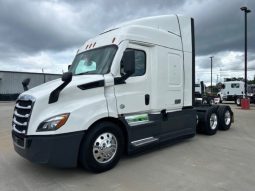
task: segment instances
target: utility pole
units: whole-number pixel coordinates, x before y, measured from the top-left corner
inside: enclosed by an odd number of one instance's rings
[[[212,88],[213,90],[212,85],[212,62],[213,56],[210,57],[211,61],[211,95],[212,93]]]
[[[43,79],[44,84],[46,81],[44,70],[42,67]]]
[[[250,10],[246,7],[242,7],[240,8],[242,12],[243,11],[244,11],[245,19],[245,26],[244,24],[245,30],[245,49],[244,54],[245,52],[244,56],[245,62],[244,61],[245,67],[245,73],[244,71],[245,75],[244,77],[245,79],[244,78],[245,84],[245,96],[247,99],[247,13],[249,13],[252,11]]]

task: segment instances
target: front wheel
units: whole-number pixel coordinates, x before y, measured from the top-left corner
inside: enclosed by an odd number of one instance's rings
[[[123,134],[121,130],[118,126],[113,123],[109,122],[101,122],[92,127],[84,138],[80,150],[80,162],[83,167],[94,172],[103,172],[109,170],[115,166],[118,162],[122,154],[124,146],[124,139]]]
[[[237,106],[241,106],[241,98],[239,96],[237,99],[236,97],[236,102]]]

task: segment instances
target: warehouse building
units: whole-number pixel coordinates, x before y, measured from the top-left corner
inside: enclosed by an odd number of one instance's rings
[[[32,88],[39,85],[44,83],[61,77],[61,74],[38,73],[21,72],[5,71],[0,71],[0,101],[5,101],[16,100],[19,94],[23,92],[23,88],[22,83],[23,80],[28,78],[30,79],[29,88]]]

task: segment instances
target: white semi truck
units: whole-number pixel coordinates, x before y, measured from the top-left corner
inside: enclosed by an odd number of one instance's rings
[[[78,51],[68,72],[63,74],[62,78],[44,84],[24,92],[18,98],[14,110],[12,126],[12,134],[15,151],[22,156],[35,163],[64,167],[74,167],[79,163],[84,167],[95,172],[102,172],[110,169],[116,165],[123,152],[128,154],[171,141],[192,137],[198,132],[210,135],[215,134],[218,129],[227,130],[233,121],[233,114],[229,106],[195,106],[195,83],[194,79],[195,73],[195,59],[194,22],[192,18],[174,15],[167,15],[140,19],[121,24],[106,30],[94,38],[88,40]]]

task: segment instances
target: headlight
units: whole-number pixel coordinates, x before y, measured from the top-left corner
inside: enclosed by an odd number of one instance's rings
[[[69,116],[69,115],[67,112],[66,114],[62,114],[57,116],[55,116],[46,120],[41,123],[37,129],[37,132],[44,131],[54,131],[58,129],[63,126],[66,122]]]

